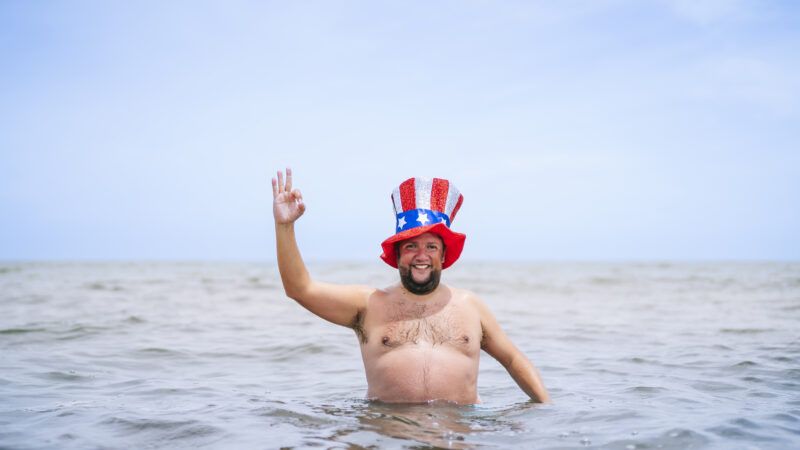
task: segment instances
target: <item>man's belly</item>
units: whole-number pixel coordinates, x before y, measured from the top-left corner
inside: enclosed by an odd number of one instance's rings
[[[424,402],[432,400],[446,400],[464,404],[478,403],[477,387],[478,359],[448,345],[431,345],[427,343],[413,344],[409,343],[389,350],[372,353],[365,351],[363,355],[368,384],[368,398],[389,402],[401,402],[405,403]]]

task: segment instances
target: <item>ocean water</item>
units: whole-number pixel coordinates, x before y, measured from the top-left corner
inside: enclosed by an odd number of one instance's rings
[[[319,320],[283,295],[276,267],[270,264],[148,263],[0,263],[0,449],[226,448],[424,448],[783,449],[800,448],[800,263],[618,263],[460,264],[444,272],[443,282],[473,290],[489,305],[512,340],[538,367],[554,401],[552,405],[532,404],[498,363],[483,355],[478,388],[484,403],[477,406],[384,404],[364,400],[366,385],[356,337],[350,330]],[[396,282],[397,273],[378,262],[312,264],[310,273],[319,280],[385,286]]]

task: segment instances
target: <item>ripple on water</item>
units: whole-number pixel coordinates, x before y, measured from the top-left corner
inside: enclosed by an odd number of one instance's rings
[[[657,365],[661,365],[661,363],[655,360],[648,359],[640,357],[628,357],[619,359],[620,362],[627,362],[636,364]]]
[[[196,438],[204,438],[223,433],[220,428],[194,420],[185,420],[181,421],[150,419],[141,418],[137,419],[131,419],[119,417],[111,417],[101,421],[99,425],[111,427],[116,430],[119,435],[129,437],[139,434],[156,435],[164,440],[182,440]],[[147,437],[152,439],[152,435]]]
[[[253,351],[268,355],[270,361],[280,362],[298,359],[311,355],[324,354],[330,355],[335,354],[340,351],[338,347],[327,345],[322,345],[313,342],[296,344],[282,343],[270,346],[253,348]]]
[[[796,423],[800,421],[800,419],[799,419],[793,415],[788,413],[778,413],[770,416],[771,419],[776,420],[783,422],[790,423]]]
[[[759,364],[755,362],[749,360],[745,360],[738,363],[729,366],[729,368],[734,369],[748,369],[750,368],[759,366]]]
[[[778,428],[791,434],[795,435],[800,436],[800,428],[794,427],[788,427],[780,425],[778,425]]]
[[[711,442],[710,439],[702,433],[694,431],[690,429],[680,428],[673,428],[661,434],[652,440],[648,440],[644,443],[643,448],[674,449],[679,450],[694,448],[701,448]]]
[[[779,397],[778,395],[770,392],[758,391],[753,391],[755,392],[750,392],[746,393],[747,397],[758,398],[774,398]]]
[[[631,387],[624,390],[624,393],[629,394],[634,394],[639,396],[643,398],[650,398],[662,393],[669,392],[669,390],[661,387],[653,386],[634,386],[636,387]]]
[[[112,328],[111,327],[77,324],[68,329],[56,332],[60,335],[56,339],[60,341],[64,341],[75,340],[99,334]]]
[[[790,369],[786,369],[781,371],[781,378],[789,380],[800,380],[800,368],[792,368]]]
[[[722,344],[714,344],[709,347],[713,349],[713,350],[730,351],[736,350],[735,349],[729,346]]]
[[[38,373],[34,374],[35,377],[49,381],[64,382],[84,382],[92,380],[94,378],[91,376],[81,375],[74,371],[71,370],[66,372],[60,371],[53,371]]]
[[[273,418],[282,422],[289,423],[301,429],[305,429],[308,427],[317,429],[329,426],[337,423],[333,419],[326,417],[293,410],[288,406],[280,406],[276,407],[261,407],[252,411],[259,416]]]
[[[129,391],[130,394],[142,397],[153,397],[157,398],[176,397],[195,397],[193,398],[209,397],[218,391],[213,388],[205,386],[183,387],[176,387],[172,386],[168,387],[155,387],[150,389],[148,385],[139,390],[133,390]]]
[[[728,424],[714,427],[707,429],[707,431],[724,438],[736,440],[747,440],[757,442],[769,442],[778,440],[772,436],[756,433],[763,427],[747,419],[739,418],[728,422]]]
[[[145,355],[151,358],[160,358],[169,359],[170,361],[182,359],[189,359],[190,355],[186,352],[177,350],[159,347],[148,347],[135,350],[135,353],[141,355]]]
[[[132,315],[123,320],[124,323],[133,324],[140,324],[148,322],[144,319],[140,317],[135,315]]]
[[[750,383],[761,383],[765,381],[761,378],[754,376],[744,376],[746,377],[741,377],[740,380]]]
[[[0,335],[13,335],[31,333],[44,332],[49,331],[45,328],[10,328],[6,329],[0,329]]]
[[[616,410],[599,410],[583,411],[580,415],[580,423],[598,422],[602,424],[613,423],[623,423],[630,420],[646,417],[641,413],[631,409],[622,410],[618,409]]]
[[[718,381],[714,381],[704,380],[704,381],[695,382],[691,386],[696,389],[700,391],[713,393],[726,392],[738,391],[744,389],[740,386],[731,384]]]
[[[0,266],[0,275],[13,273],[17,273],[22,272],[22,268],[17,266]]]
[[[101,282],[93,282],[85,285],[84,286],[85,289],[99,291],[109,291],[118,292],[125,290],[121,286],[114,284],[108,284]]]
[[[719,330],[721,333],[746,335],[759,334],[766,333],[774,331],[773,329],[759,328],[749,328],[743,327],[745,328],[723,328]]]

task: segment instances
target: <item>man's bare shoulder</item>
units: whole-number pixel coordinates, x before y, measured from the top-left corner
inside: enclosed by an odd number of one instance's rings
[[[470,290],[458,288],[450,288],[452,292],[453,297],[457,302],[474,310],[482,317],[486,314],[491,314],[488,306],[476,293]]]
[[[395,286],[391,286],[382,288],[376,287],[371,287],[367,298],[366,305],[367,310],[376,308],[381,309],[385,307],[393,299],[399,298],[400,294],[399,289]]]
[[[398,284],[393,285],[380,288],[373,288],[373,292],[372,292],[371,296],[376,297],[381,297],[385,298],[387,297],[399,295],[400,289]]]
[[[450,290],[452,297],[460,301],[467,302],[474,305],[478,302],[482,303],[479,297],[472,291],[467,289],[459,288],[451,286],[444,286]]]

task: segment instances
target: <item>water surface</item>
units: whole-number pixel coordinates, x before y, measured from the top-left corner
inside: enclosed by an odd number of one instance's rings
[[[356,338],[350,330],[321,321],[283,296],[276,268],[268,264],[141,263],[0,263],[0,447],[13,449],[368,447],[532,448],[685,449],[783,449],[800,447],[800,263],[461,264],[445,271],[443,282],[475,291],[491,308],[515,344],[538,366],[555,403],[542,406],[529,402],[500,365],[484,354],[478,383],[483,405],[392,405],[365,401],[366,384]],[[397,274],[379,263],[311,265],[312,274],[319,280],[385,286],[396,281]]]

